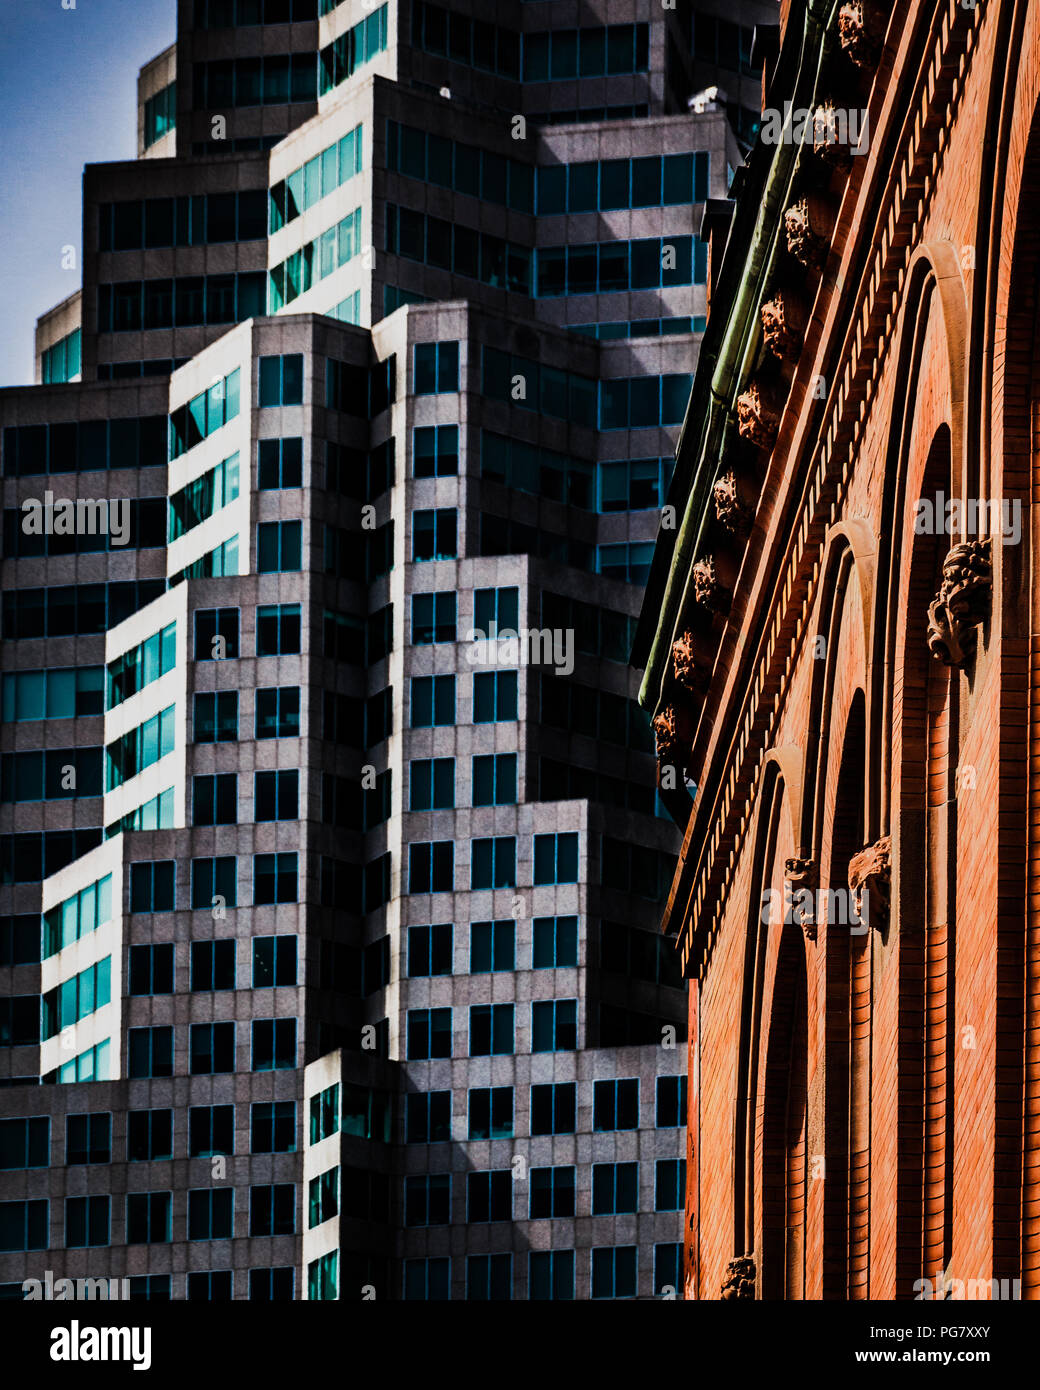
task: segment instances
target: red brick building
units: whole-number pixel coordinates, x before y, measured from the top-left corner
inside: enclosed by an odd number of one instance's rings
[[[909,0],[877,7],[835,4],[783,4],[780,34],[756,34],[765,54],[763,141],[737,176],[733,204],[709,204],[712,306],[637,645],[645,705],[655,714],[662,790],[687,831],[665,917],[691,983],[686,1297],[905,1299],[931,1296],[1040,1295],[1040,575],[1035,574],[1040,492],[1040,4],[1026,0]]]

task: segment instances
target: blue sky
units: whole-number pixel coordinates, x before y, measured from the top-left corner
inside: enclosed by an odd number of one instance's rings
[[[176,0],[75,0],[75,9],[63,10],[61,0],[0,0],[0,173],[0,244],[4,253],[0,281],[0,386],[31,383],[33,371],[33,329],[36,318],[80,287],[82,173],[84,164],[136,158],[136,80],[139,68],[174,41]],[[76,270],[61,269],[62,246],[76,247]]]

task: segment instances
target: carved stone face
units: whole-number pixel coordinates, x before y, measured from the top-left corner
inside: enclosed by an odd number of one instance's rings
[[[719,1298],[723,1301],[754,1299],[756,1270],[754,1258],[746,1255],[730,1261],[727,1266],[727,1270],[722,1282]]]
[[[696,602],[709,610],[719,610],[727,604],[728,594],[719,582],[713,556],[706,556],[696,561],[692,569],[692,593]]]
[[[848,867],[849,887],[855,896],[857,916],[868,921],[870,927],[883,931],[889,919],[892,868],[891,859],[891,836],[885,836],[853,856]]]
[[[832,221],[825,201],[814,195],[810,194],[801,198],[786,211],[784,217],[787,245],[790,252],[799,262],[808,268],[817,269],[821,268],[826,258],[832,230]]]
[[[839,121],[834,100],[828,99],[815,107],[812,118],[812,145],[814,155],[832,167],[844,168],[850,164],[851,158],[847,137],[842,137],[842,132],[847,129],[843,124],[845,116]]]
[[[655,737],[657,755],[660,760],[673,756],[678,748],[678,723],[676,710],[673,704],[662,708],[651,722]]]
[[[779,411],[770,391],[759,383],[753,381],[737,401],[738,430],[741,436],[762,449],[770,450],[775,442],[779,426]]]
[[[983,541],[973,540],[953,547],[944,560],[939,593],[929,606],[926,641],[932,656],[949,666],[963,667],[977,646],[977,627],[984,619],[991,598],[992,582],[991,543],[988,539]]]
[[[713,494],[716,515],[721,525],[733,534],[738,534],[746,529],[751,517],[750,510],[741,498],[736,475],[731,469],[719,478],[714,485]]]
[[[694,647],[694,637],[692,632],[687,630],[674,642],[672,647],[673,675],[678,683],[697,693],[704,693],[710,681],[710,672],[697,662]]]
[[[772,355],[781,361],[794,361],[799,353],[805,326],[804,311],[800,302],[789,290],[781,290],[763,304],[760,311],[765,346]]]
[[[883,39],[884,29],[880,13],[862,0],[853,0],[842,5],[838,17],[839,38],[842,48],[853,63],[865,70],[872,71],[877,64]]]

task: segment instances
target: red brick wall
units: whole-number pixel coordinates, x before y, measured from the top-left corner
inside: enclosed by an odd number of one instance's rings
[[[749,1252],[758,1261],[756,1296],[910,1298],[918,1278],[1021,1278],[1023,1297],[1040,1297],[1040,779],[1040,581],[1034,577],[1032,515],[1040,495],[1040,344],[1036,333],[1040,240],[1040,6],[993,0],[970,13],[951,3],[899,5],[871,93],[872,149],[848,180],[827,272],[821,280],[734,600],[732,629],[722,637],[709,704],[693,742],[690,770],[715,809],[711,834],[689,852],[695,865],[682,929],[692,978],[687,1296],[717,1299],[730,1260]],[[928,656],[924,632],[944,553],[963,537],[914,535],[915,501],[936,493],[1023,502],[1021,544],[993,540],[993,600],[973,658],[951,671]],[[891,908],[887,925],[858,937],[839,923],[821,922],[815,939],[758,920],[762,889],[783,890],[786,858],[811,857],[821,887],[847,887],[848,855],[891,836]],[[798,1234],[777,1252],[777,1211]],[[785,1046],[796,1064],[786,1079],[776,1061]],[[806,388],[822,375],[827,408]],[[805,1096],[796,1083],[804,1044]],[[782,4],[782,24],[802,22]]]

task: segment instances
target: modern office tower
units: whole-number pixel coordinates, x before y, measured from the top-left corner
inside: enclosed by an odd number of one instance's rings
[[[181,0],[177,43],[141,73],[138,161],[88,167],[84,180],[83,289],[39,322],[37,386],[0,391],[4,499],[0,985],[0,1284],[14,1298],[27,1278],[128,1278],[135,1298],[649,1298],[678,1288],[685,1152],[685,999],[671,945],[653,932],[679,839],[656,799],[652,739],[626,662],[706,308],[698,205],[724,195],[741,151],[721,109],[693,113],[690,15],[640,0],[577,6],[514,1],[485,19],[457,5]]]

